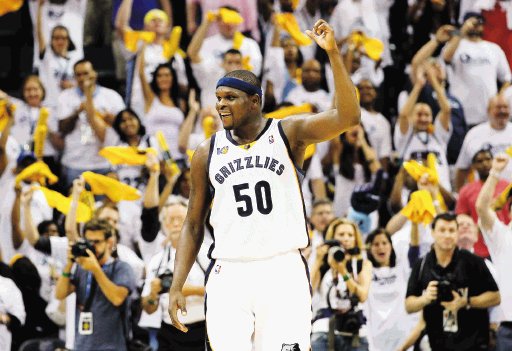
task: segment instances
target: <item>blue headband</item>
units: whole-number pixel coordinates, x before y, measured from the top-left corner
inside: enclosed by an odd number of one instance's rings
[[[261,99],[262,95],[262,89],[258,87],[239,79],[235,78],[227,77],[223,77],[217,82],[216,89],[220,86],[225,86],[237,89],[242,91],[248,94],[248,95],[252,95],[256,94],[260,96]]]

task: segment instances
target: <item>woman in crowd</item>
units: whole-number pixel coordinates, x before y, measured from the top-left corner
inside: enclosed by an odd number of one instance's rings
[[[144,65],[144,51],[144,46],[139,57],[139,74],[142,86],[145,104],[145,115],[144,119],[148,134],[153,136],[158,130],[163,133],[169,146],[172,157],[178,161],[184,161],[184,155],[186,150],[178,148],[178,137],[179,131],[184,120],[184,114],[178,107],[178,102],[179,88],[176,73],[170,64],[159,64],[156,68],[152,75],[152,80],[149,84],[142,68]]]
[[[326,242],[317,249],[317,256],[311,272],[311,278],[313,290],[313,304],[312,347],[313,351],[325,351],[332,348],[343,351],[359,351],[368,350],[368,344],[364,333],[364,317],[361,304],[367,300],[370,285],[372,264],[362,256],[363,245],[362,236],[356,224],[346,219],[335,219],[329,226],[326,233]]]

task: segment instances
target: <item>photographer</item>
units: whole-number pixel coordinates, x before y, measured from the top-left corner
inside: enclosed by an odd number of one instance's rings
[[[311,273],[311,277],[314,294],[318,294],[314,308],[314,316],[312,328],[312,347],[313,351],[342,350],[368,350],[368,344],[361,332],[365,319],[359,302],[365,302],[367,298],[371,279],[372,264],[362,256],[363,243],[361,235],[356,224],[346,219],[336,219],[329,225],[326,235],[326,242],[317,249],[317,257]]]
[[[471,253],[457,248],[458,236],[458,226],[455,215],[448,213],[443,213],[436,216],[432,224],[433,248],[424,258],[416,262],[409,279],[405,304],[408,314],[423,310],[423,315],[426,325],[426,331],[433,351],[440,350],[455,350],[459,351],[470,350],[487,350],[489,335],[489,319],[487,308],[500,304],[500,295],[496,284],[484,261]]]
[[[84,229],[85,240],[75,243],[68,252],[68,261],[56,286],[56,297],[61,300],[76,291],[77,299],[77,307],[75,313],[75,342],[74,346],[76,350],[126,350],[127,335],[125,322],[130,306],[130,294],[135,288],[135,280],[132,269],[127,263],[115,259],[111,256],[114,240],[112,236],[114,231],[111,225],[107,221],[93,219],[85,224]]]
[[[168,292],[172,281],[175,255],[179,237],[185,218],[187,209],[185,201],[173,196],[167,202],[162,212],[164,231],[167,235],[163,243],[163,249],[153,256],[148,266],[148,272],[142,294],[142,304],[144,311],[150,314],[157,312],[161,315],[161,327],[158,334],[159,350],[204,351],[206,328],[205,330],[204,298],[205,290],[204,285],[205,271],[197,260],[194,264],[188,276],[187,281],[183,288],[183,293],[187,298],[187,315],[179,317],[189,330],[186,334],[173,327],[170,317],[167,312],[169,301]]]

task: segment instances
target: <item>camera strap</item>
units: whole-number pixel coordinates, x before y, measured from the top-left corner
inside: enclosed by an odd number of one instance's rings
[[[91,272],[88,272],[87,276],[86,289],[86,301],[84,305],[83,306],[82,312],[89,312],[92,304],[93,299],[95,295],[97,288],[97,283],[95,279],[93,277]],[[114,259],[112,265],[111,277],[107,276],[111,281],[113,278],[114,273],[117,260],[118,259]],[[102,266],[102,271],[104,267],[105,266]]]

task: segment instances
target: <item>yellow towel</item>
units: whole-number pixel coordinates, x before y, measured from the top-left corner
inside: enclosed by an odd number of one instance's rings
[[[133,200],[138,200],[141,196],[140,192],[135,188],[128,185],[122,183],[112,178],[102,175],[87,171],[82,174],[84,179],[91,187],[92,192],[96,195],[104,195],[114,202],[118,202],[124,200],[128,201]]]
[[[58,181],[58,177],[52,173],[48,166],[42,161],[37,161],[24,169],[17,175],[15,179],[15,183],[18,184],[22,181],[31,179],[36,180],[41,184],[44,184],[47,179],[49,184],[53,184]]]
[[[5,100],[0,100],[0,132],[3,131],[3,130],[7,124],[8,120],[7,109],[7,101]],[[12,112],[13,114],[16,109],[16,105],[12,104],[11,105]]]
[[[215,121],[214,117],[212,116],[207,116],[203,118],[202,125],[204,133],[206,139],[210,137],[216,132]]]
[[[220,15],[220,17],[221,21],[227,24],[231,24],[236,25],[241,24],[244,22],[244,18],[237,12],[226,8],[222,8],[217,11],[209,11],[207,14],[207,18],[210,22],[214,21],[217,16]]]
[[[48,130],[47,126],[47,122],[49,114],[48,108],[42,107],[39,113],[39,118],[36,126],[34,130],[33,138],[34,142],[34,152],[37,159],[42,159],[44,150],[44,146]]]
[[[313,43],[311,38],[302,32],[295,16],[291,13],[279,13],[275,15],[275,17],[278,25],[286,31],[293,38],[297,45],[302,46],[307,46]]]
[[[43,192],[47,202],[50,207],[55,208],[62,213],[68,215],[71,205],[71,201],[72,201],[70,197],[66,197],[59,193],[55,191],[49,189],[45,187],[36,187]],[[76,216],[77,222],[81,223],[89,221],[92,217],[92,210],[85,204],[79,201],[78,203]]]
[[[135,147],[125,146],[109,146],[101,149],[98,153],[101,156],[107,159],[111,164],[116,165],[145,165],[148,153],[152,153],[156,156],[158,152],[155,148],[139,149]]]
[[[358,44],[362,45],[365,50],[367,56],[374,61],[379,61],[384,51],[384,43],[376,38],[369,37],[364,34],[356,32],[352,34],[351,38],[353,43],[357,45]]]
[[[418,190],[411,194],[411,198],[408,204],[401,210],[401,214],[403,215],[416,224],[423,223],[425,226],[431,223],[436,215],[436,213],[432,198],[430,192],[426,190]]]
[[[281,119],[294,115],[302,114],[307,113],[312,113],[312,105],[308,103],[307,103],[300,105],[283,107],[279,109],[272,112],[266,114],[265,117],[268,118]]]
[[[435,184],[439,184],[439,178],[436,165],[436,159],[435,154],[429,153],[427,160],[427,166],[425,166],[415,160],[412,160],[404,162],[403,165],[405,169],[411,176],[416,182],[420,179],[423,174],[427,173],[429,176],[428,181]]]
[[[240,50],[242,44],[245,37],[241,32],[237,31],[234,35],[233,38],[233,48],[237,50]]]
[[[245,70],[252,71],[253,67],[251,63],[251,57],[249,56],[243,56],[242,59],[242,68]]]
[[[304,156],[304,160],[306,160],[312,157],[314,154],[316,150],[316,144],[312,144],[308,145],[305,151]]]
[[[182,34],[182,27],[178,26],[174,26],[172,30],[170,36],[168,40],[164,42],[163,47],[163,53],[165,58],[167,59],[171,59],[175,54],[179,48],[179,46]]]
[[[499,195],[499,196],[495,198],[492,204],[492,208],[496,211],[502,209],[503,207],[507,202],[508,196],[512,188],[512,183],[510,183]]]
[[[8,13],[17,11],[21,8],[23,4],[23,0],[0,0],[0,16],[2,16]]]
[[[155,39],[156,35],[154,32],[146,31],[142,31],[124,30],[124,40],[125,46],[127,50],[133,53],[137,51],[138,46],[138,42],[141,40],[147,43],[152,43]]]
[[[511,146],[507,148],[505,152],[511,157],[512,157],[512,146]]]

